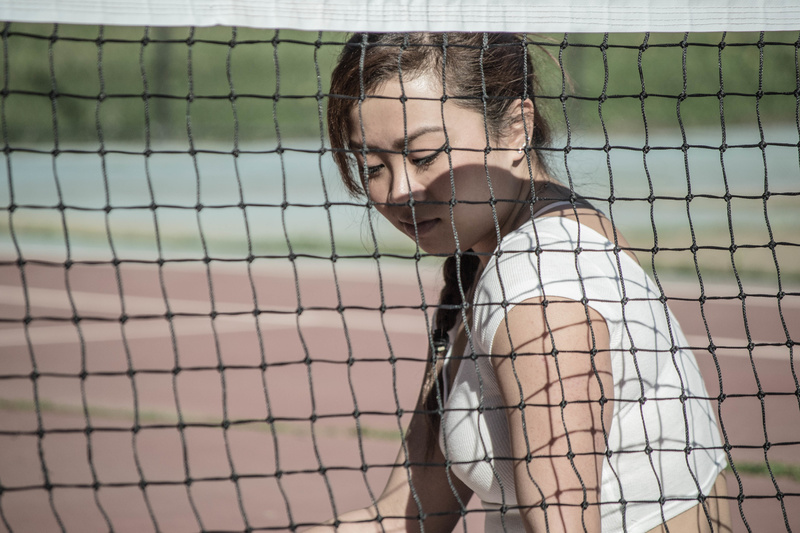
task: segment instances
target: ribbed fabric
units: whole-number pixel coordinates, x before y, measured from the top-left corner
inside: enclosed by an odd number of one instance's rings
[[[500,255],[491,259],[475,290],[472,331],[475,359],[469,347],[456,375],[442,422],[442,447],[455,465],[453,470],[493,512],[487,514],[486,531],[501,531],[504,522],[509,531],[523,531],[519,517],[501,514],[499,506],[516,504],[507,421],[500,390],[490,359],[481,355],[491,353],[492,343],[506,312],[523,301],[550,295],[581,301],[585,294],[587,304],[603,316],[609,331],[614,389],[613,420],[608,440],[612,456],[603,465],[601,497],[603,532],[643,532],[670,518],[697,504],[697,493],[707,494],[726,463],[713,410],[703,382],[697,364],[678,323],[663,304],[657,287],[632,257],[623,252],[615,253],[613,244],[602,235],[565,217],[546,217],[535,220],[536,233],[530,223],[504,237],[499,248]],[[653,453],[645,453],[648,443]],[[623,495],[627,505],[619,505]]]

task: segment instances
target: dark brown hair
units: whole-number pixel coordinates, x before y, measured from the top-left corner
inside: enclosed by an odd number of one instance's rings
[[[522,119],[521,113],[514,113],[511,106],[519,106],[520,99],[533,99],[538,89],[526,39],[513,34],[499,33],[372,33],[353,35],[346,44],[333,71],[328,103],[327,124],[333,156],[347,189],[355,195],[363,195],[363,188],[353,172],[355,167],[349,145],[352,128],[352,111],[369,93],[391,79],[397,79],[400,74],[405,82],[429,74],[442,81],[444,98],[453,99],[459,105],[482,114],[490,135],[498,139],[512,123]],[[529,146],[540,161],[538,149],[550,142],[550,130],[536,105],[532,117],[533,129],[528,132]]]
[[[483,114],[488,134],[494,139],[500,139],[510,126],[520,120],[532,118],[532,127],[526,134],[529,141],[527,148],[539,165],[543,164],[539,149],[550,142],[550,130],[536,105],[532,117],[522,117],[520,101],[535,98],[537,84],[526,38],[517,35],[504,33],[369,33],[353,35],[346,44],[333,71],[327,111],[327,124],[333,156],[345,185],[353,196],[363,195],[364,191],[349,143],[353,111],[370,93],[392,79],[412,80],[429,74],[442,82],[442,99],[453,99],[456,104]],[[462,310],[463,297],[468,296],[479,267],[479,258],[470,251],[447,257],[443,267],[445,284],[441,292],[431,337],[431,356],[426,380],[422,391],[424,408],[430,415],[432,433],[438,432],[441,410],[435,385],[441,378],[435,362],[446,345],[447,333],[455,325]]]

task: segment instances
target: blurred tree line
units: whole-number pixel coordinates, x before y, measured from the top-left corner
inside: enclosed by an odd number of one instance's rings
[[[191,138],[196,141],[254,143],[273,138],[321,138],[325,100],[331,70],[346,34],[239,28],[157,28],[19,24],[10,22],[3,27],[2,124],[4,142],[79,143],[116,140],[139,143]],[[554,122],[564,128],[567,123],[586,132],[601,134],[603,126],[637,133],[646,126],[656,129],[707,126],[719,128],[721,123],[758,127],[757,121],[797,121],[798,59],[799,36],[795,33],[716,33],[712,34],[611,34],[529,35],[536,45],[531,46],[542,87],[540,103]]]

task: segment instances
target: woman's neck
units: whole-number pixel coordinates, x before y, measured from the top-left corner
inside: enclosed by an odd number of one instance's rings
[[[524,224],[533,220],[534,216],[547,212],[548,208],[559,202],[570,201],[574,197],[574,204],[579,207],[592,207],[589,203],[547,174],[543,172],[535,178],[533,191],[531,190],[529,180],[521,181],[520,193],[514,210],[500,227],[499,238],[501,239],[511,232],[519,228]],[[492,249],[478,250],[482,267],[485,267],[499,243],[494,242]]]

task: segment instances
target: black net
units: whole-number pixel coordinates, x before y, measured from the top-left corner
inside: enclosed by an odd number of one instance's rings
[[[227,28],[151,28],[7,24],[2,29],[0,257],[0,531],[212,531],[297,530],[377,501],[393,466],[410,472],[426,463],[401,436],[412,417],[435,335],[437,308],[466,314],[471,304],[439,305],[443,254],[428,253],[373,214],[381,205],[347,193],[333,160],[325,123],[331,71],[348,35]],[[706,509],[718,502],[730,506],[734,531],[800,530],[800,385],[794,360],[800,323],[800,71],[798,34],[736,34],[527,35],[538,78],[536,105],[553,128],[553,141],[538,152],[563,185],[571,208],[584,199],[603,212],[630,244],[615,242],[614,257],[633,253],[651,277],[659,306],[669,305],[687,335],[671,338],[670,349],[692,348],[721,432],[720,443],[708,447],[727,461],[728,496],[690,495]],[[409,507],[394,514],[423,527],[450,513],[464,530],[482,530],[486,514],[510,515],[520,507],[510,499],[485,508],[459,493],[457,506],[441,510],[412,481]],[[463,363],[477,367],[482,355],[471,336]],[[662,443],[646,439],[638,454],[649,457]],[[664,492],[654,503],[665,508],[682,498]],[[596,509],[581,479],[579,505]],[[432,409],[440,412],[446,395],[437,384]],[[668,449],[690,457],[689,438]],[[448,460],[445,491],[458,493]],[[456,263],[471,262],[476,255],[459,247]],[[493,196],[486,201],[494,218],[504,203]],[[600,504],[634,506],[635,496]],[[562,417],[570,402],[547,404]],[[345,152],[358,158],[369,154],[363,147]],[[568,249],[575,264],[583,249]],[[697,399],[682,392],[675,402]]]

